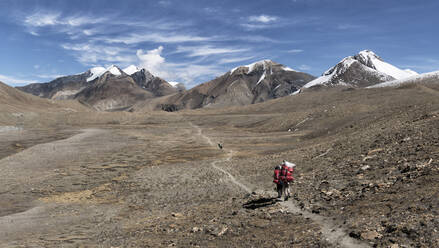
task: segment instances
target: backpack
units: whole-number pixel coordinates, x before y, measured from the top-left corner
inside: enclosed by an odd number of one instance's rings
[[[293,175],[294,170],[293,166],[288,166],[287,164],[283,164],[282,166],[280,179],[283,181],[290,182],[294,180]]]
[[[281,165],[280,167],[279,165],[275,167],[274,171],[274,175],[273,178],[274,176],[273,182],[277,184],[278,184],[282,181],[280,179],[281,169]]]

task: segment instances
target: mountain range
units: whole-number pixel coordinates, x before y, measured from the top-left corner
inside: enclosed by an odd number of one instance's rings
[[[317,78],[309,74],[295,70],[270,60],[263,60],[247,65],[239,66],[212,80],[188,90],[185,89],[184,85],[176,82],[168,82],[161,78],[153,75],[145,69],[132,65],[122,70],[118,67],[113,65],[107,68],[99,67],[94,67],[80,74],[61,77],[47,83],[38,83],[16,88],[28,93],[45,98],[60,100],[75,99],[83,104],[101,111],[134,110],[143,109],[173,111],[185,109],[208,108],[216,108],[254,104],[269,100],[300,93],[302,89],[311,88],[315,90],[331,87],[349,87],[358,88],[375,87],[381,83],[402,81],[408,78],[418,77],[418,73],[408,69],[404,70],[390,64],[370,50],[364,50],[355,55],[344,58]]]
[[[237,67],[217,78],[205,83],[199,85],[187,91],[183,91],[179,93],[166,97],[159,105],[163,110],[169,111],[173,111],[181,109],[191,109],[207,107],[212,108],[253,104],[293,94],[308,82],[316,78],[309,74],[297,71],[277,63],[270,60],[263,60],[248,65]]]
[[[122,70],[116,66],[113,65],[107,68],[99,67],[94,67],[80,74],[61,77],[47,83],[37,83],[17,88],[23,91],[40,97],[58,100],[75,99],[98,110],[110,111],[108,110],[122,110],[128,108],[138,101],[147,99],[176,93],[181,90],[184,90],[181,85],[173,86],[161,78],[154,76],[146,70],[134,66],[130,66]]]

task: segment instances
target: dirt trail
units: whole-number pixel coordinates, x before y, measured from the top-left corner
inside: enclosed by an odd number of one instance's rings
[[[297,214],[302,214],[306,218],[308,218],[317,223],[318,223],[321,228],[322,235],[326,238],[326,240],[333,244],[337,247],[356,248],[371,247],[366,244],[360,242],[352,238],[341,228],[336,225],[332,220],[327,217],[312,213],[302,209],[295,204],[294,204],[293,200],[281,202],[281,205],[285,207],[290,211]],[[211,162],[212,167],[220,171],[228,176],[231,182],[238,186],[240,188],[248,193],[252,192],[249,187],[238,181],[233,175],[221,168],[216,165],[218,163],[229,161],[232,159],[234,151],[230,149],[227,149],[227,159],[218,160]],[[202,129],[198,126],[190,122],[190,125],[196,129],[197,129],[197,134],[203,139],[207,141],[210,145],[215,145],[210,138],[202,133]]]
[[[223,162],[230,161],[233,156],[233,152],[234,151],[230,150],[228,152],[227,158],[223,160],[219,160],[211,162],[212,167],[220,171],[228,176],[231,182],[232,182],[248,193],[250,193],[253,191],[245,185],[240,182],[231,174],[220,167],[219,168],[216,164],[220,162]]]

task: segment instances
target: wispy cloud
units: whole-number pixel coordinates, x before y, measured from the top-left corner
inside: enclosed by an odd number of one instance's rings
[[[244,61],[250,60],[255,58],[255,56],[250,56],[246,57],[241,57],[225,58],[221,59],[217,62],[220,64],[226,64],[239,62]]]
[[[279,17],[262,14],[263,15],[253,16],[248,16],[250,17],[244,19],[245,21],[239,25],[243,27],[248,30],[264,29],[266,28],[273,27],[280,24],[278,21],[281,19]]]
[[[75,27],[87,24],[92,24],[101,23],[107,20],[104,18],[97,18],[85,16],[73,16],[61,17],[61,13],[55,12],[56,13],[42,12],[37,12],[31,15],[30,15],[25,18],[24,22],[26,26],[39,27],[62,25],[72,26]]]
[[[271,38],[259,35],[241,35],[243,36],[235,37],[228,37],[223,40],[238,40],[247,42],[262,43],[268,42],[273,43],[282,43],[281,41]]]
[[[40,74],[35,76],[42,79],[48,79],[53,80],[53,79],[65,76],[66,75],[58,74]]]
[[[279,19],[279,18],[275,16],[264,15],[260,15],[258,16],[251,16],[248,18],[250,22],[261,23],[270,23],[275,21]]]
[[[125,65],[136,62],[136,57],[132,53],[131,49],[113,46],[98,45],[91,43],[87,43],[73,44],[68,43],[60,45],[63,48],[72,51],[74,56],[78,59],[79,62],[85,65],[108,64],[116,64]]]
[[[338,24],[336,28],[339,30],[344,30],[359,29],[364,27],[363,25],[351,24]]]
[[[298,69],[302,71],[308,71],[312,69],[310,66],[303,64],[299,66]]]
[[[219,47],[215,47],[208,45],[203,45],[199,46],[178,46],[175,52],[176,53],[186,53],[188,57],[209,56],[211,55],[226,54],[244,52],[248,51],[248,49],[238,48]]]
[[[123,43],[128,45],[141,43],[145,42],[166,43],[176,43],[191,42],[195,42],[206,41],[211,40],[211,38],[198,36],[187,35],[185,34],[153,33],[137,34],[133,33],[126,36],[114,37],[100,37],[94,38],[94,40],[103,41],[107,43]]]
[[[30,83],[35,83],[38,81],[32,80],[28,80],[20,78],[15,77],[13,76],[9,76],[0,74],[0,81],[2,81],[4,83],[14,86],[21,86],[26,85]]]
[[[285,52],[290,53],[300,53],[304,51],[301,49],[291,49]]]
[[[171,5],[173,3],[171,1],[167,0],[161,0],[157,2],[159,3],[158,4],[164,7],[167,7]]]

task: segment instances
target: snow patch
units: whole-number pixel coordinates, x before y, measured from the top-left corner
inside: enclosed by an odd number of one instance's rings
[[[262,65],[264,66],[264,70],[266,69],[266,65],[272,63],[274,63],[270,60],[261,60],[247,65],[241,66],[236,67],[234,68],[230,71],[230,75],[234,73],[237,69],[242,67],[243,68],[248,68],[248,71],[245,73],[247,74],[251,73],[258,65]]]
[[[274,91],[275,91],[282,85],[280,84],[276,86],[273,90]]]
[[[95,79],[104,73],[106,69],[103,67],[94,67],[90,69],[91,76],[88,79],[87,77],[87,82],[91,81]]]
[[[291,68],[285,66],[281,68],[285,71],[288,71],[297,72],[297,71]]]
[[[401,79],[409,77],[413,75],[413,71],[409,72],[405,70],[402,70],[388,63],[384,62],[381,58],[371,51],[367,50],[362,50],[358,55],[365,63],[368,66],[378,71],[386,74],[391,76],[396,79]]]
[[[367,87],[368,88],[373,88],[392,87],[399,86],[399,85],[407,83],[415,83],[419,81],[432,79],[436,79],[439,80],[439,71],[435,71],[433,72],[415,75],[407,78],[396,80],[394,80],[382,83]]]
[[[259,65],[263,65],[264,69],[265,72],[267,62],[268,63],[272,63],[272,61],[270,60],[261,60],[245,66],[246,67],[248,68],[247,74],[251,73],[255,68],[255,67]]]
[[[301,89],[298,89],[298,90],[290,94],[290,96],[299,94],[301,91]]]
[[[178,82],[168,82],[170,85],[176,88],[180,83]]]
[[[141,70],[142,69],[134,65],[131,65],[129,66],[124,69],[123,68],[123,72],[124,72],[129,75],[131,75]]]
[[[404,71],[412,75],[418,75],[420,74],[410,69],[405,69]]]
[[[236,67],[234,68],[230,71],[230,75],[234,73],[234,71],[235,71],[240,67]]]
[[[120,69],[113,65],[111,66],[106,70],[108,71],[112,74],[117,76],[121,75],[121,73]]]
[[[410,76],[412,76],[412,74],[402,70],[392,65],[377,59],[373,59],[373,63],[377,71],[382,72],[386,74],[391,76],[396,79],[401,79],[406,78]]]
[[[266,75],[265,69],[264,72],[258,81],[256,85],[257,85],[265,79]]]
[[[121,75],[121,72],[119,68],[114,65],[112,65],[106,69],[102,67],[94,67],[90,69],[91,75],[88,79],[87,77],[87,82],[92,81],[97,78],[106,73],[106,72],[110,72],[112,74],[117,76]]]

